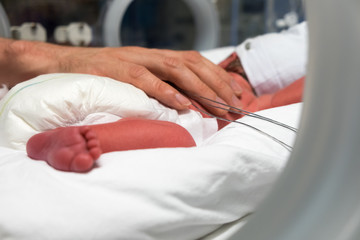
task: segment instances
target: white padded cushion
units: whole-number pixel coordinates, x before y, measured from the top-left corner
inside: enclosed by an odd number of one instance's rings
[[[100,123],[116,121],[124,117],[134,117],[164,120],[178,123],[187,129],[192,135],[198,144],[217,130],[216,120],[210,119],[203,119],[200,114],[189,110],[180,113],[164,106],[157,101],[149,97],[142,91],[129,84],[123,83],[109,78],[82,74],[47,74],[19,84],[12,88],[0,102],[0,145],[17,149],[25,149],[26,142],[34,134],[58,127]]]

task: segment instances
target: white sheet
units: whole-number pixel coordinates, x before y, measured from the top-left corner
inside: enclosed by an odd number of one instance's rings
[[[229,231],[241,227],[243,223],[242,219],[255,211],[256,207],[270,189],[286,162],[289,152],[269,138],[245,126],[237,124],[232,124],[210,137],[205,137],[199,147],[191,148],[156,149],[118,152],[103,154],[98,161],[98,167],[86,174],[80,174],[56,171],[43,162],[29,159],[23,150],[14,150],[9,142],[2,140],[8,145],[0,147],[0,239],[40,239],[80,240],[85,239],[195,239],[202,237],[206,239],[224,239]],[[262,114],[293,126],[297,126],[302,104],[296,104],[284,107],[262,111]],[[295,134],[268,123],[245,117],[241,121],[264,130],[290,144],[294,142]],[[230,47],[223,51],[210,51],[202,54],[217,62],[225,58],[234,48]],[[100,117],[92,115],[83,119],[83,123],[93,123],[97,121],[107,121],[120,117],[102,113]],[[25,140],[17,146],[24,146]]]
[[[204,236],[225,224],[236,220],[252,212],[270,189],[284,165],[289,152],[277,143],[265,136],[247,127],[233,123],[205,140],[199,147],[189,148],[157,149],[115,152],[102,155],[98,162],[98,167],[86,174],[67,173],[52,169],[45,162],[30,160],[23,150],[16,150],[0,146],[0,239],[183,239],[194,239]],[[293,126],[297,125],[301,104],[262,111],[263,114]],[[260,128],[290,144],[294,141],[295,134],[268,123],[246,117],[240,120]]]

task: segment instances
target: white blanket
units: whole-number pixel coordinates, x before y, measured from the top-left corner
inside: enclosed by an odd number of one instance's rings
[[[17,102],[18,111],[12,112],[9,105],[15,103],[15,95],[7,95],[0,104],[2,111],[0,117],[2,144],[0,151],[0,239],[168,239],[197,239],[217,229],[222,225],[236,220],[254,211],[271,187],[286,162],[289,152],[283,147],[266,136],[248,127],[233,123],[212,135],[207,130],[213,127],[212,123],[204,124],[195,112],[191,112],[192,116],[185,121],[188,129],[198,125],[203,130],[191,134],[198,136],[199,146],[194,148],[178,148],[126,151],[103,154],[98,161],[98,167],[86,174],[71,173],[54,170],[42,161],[35,161],[28,158],[22,147],[29,135],[43,129],[35,129],[40,126],[54,126],[73,116],[75,110],[84,110],[84,97],[75,98],[70,90],[66,95],[50,95],[53,102],[62,96],[62,100],[55,103],[36,102],[30,100]],[[301,104],[288,106],[264,111],[259,113],[297,127]],[[290,131],[260,120],[244,117],[241,121],[259,128],[291,145],[296,135]],[[30,114],[40,104],[44,104],[59,116],[58,107],[73,105],[79,108],[71,107],[63,117],[44,121],[29,121],[47,114],[37,109],[35,116]],[[180,120],[182,113],[162,114],[155,111],[155,116],[172,116],[175,122]],[[138,105],[153,106],[154,100],[144,97],[145,101]],[[26,130],[24,135],[15,130],[5,126],[11,126]],[[26,135],[23,139],[14,141],[13,135],[20,137]],[[154,111],[148,111],[145,117],[154,116]],[[11,112],[17,121],[9,122]],[[162,106],[160,113],[167,113],[166,107]],[[72,96],[69,101],[63,101],[67,96]],[[78,122],[82,122],[86,117],[81,116]],[[104,100],[97,95],[90,97]],[[80,90],[89,91],[81,86]]]

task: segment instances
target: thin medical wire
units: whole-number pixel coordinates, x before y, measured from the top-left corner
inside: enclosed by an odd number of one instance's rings
[[[222,103],[205,97],[194,94],[192,94],[182,89],[177,89],[180,91],[189,96],[200,98],[223,106],[226,106],[227,108],[217,106],[212,104],[206,103],[204,104],[206,105],[220,109],[222,109],[230,112],[248,116],[260,119],[277,125],[283,127],[296,133],[297,129],[295,128],[280,122],[251,112]],[[205,114],[223,121],[232,122],[233,122],[244,125],[257,131],[266,136],[270,138],[281,145],[289,151],[290,151],[290,153],[293,148],[289,145],[265,132],[257,128],[252,126],[245,123],[234,120],[230,120],[225,118],[219,117],[203,110],[196,106],[197,105],[192,104],[196,109]],[[236,109],[234,110],[231,109]]]
[[[272,123],[285,128],[294,132],[297,133],[297,129],[295,128],[280,122],[273,119],[268,118],[255,113],[238,108],[232,106],[227,104],[223,103],[195,94],[193,94],[189,92],[179,88],[176,86],[174,86],[178,91],[190,97],[195,97],[224,106],[228,107],[226,108],[217,106],[212,104],[206,103],[204,104],[206,105],[220,109],[221,109],[234,113],[252,117]],[[281,145],[289,151],[291,152],[293,148],[289,145],[265,132],[257,128],[252,126],[245,123],[234,120],[230,120],[225,118],[219,117],[203,110],[194,104],[192,104],[197,110],[211,117],[216,118],[223,121],[232,122],[244,125],[257,131],[266,136],[270,138]],[[236,110],[231,110],[234,109]]]
[[[195,97],[201,98],[201,99],[209,101],[223,106],[226,106],[227,108],[220,107],[212,104],[206,103],[204,104],[206,105],[220,109],[221,109],[234,113],[252,117],[267,121],[271,123],[275,124],[288,129],[296,133],[297,131],[297,129],[286,124],[280,122],[273,119],[262,116],[261,115],[238,108],[234,107],[230,105],[226,104],[201,96],[200,96],[193,94],[189,94],[190,96]],[[187,94],[189,93],[184,93]],[[231,110],[234,109],[236,110]]]
[[[247,126],[248,127],[253,129],[270,138],[281,145],[286,149],[291,152],[293,148],[289,145],[265,132],[255,127],[245,123],[234,120],[231,120],[216,116],[201,109],[197,106],[194,104],[192,104],[197,110],[212,117],[216,118],[223,121],[232,122]],[[222,107],[221,109],[223,109]]]
[[[269,122],[285,128],[292,131],[296,133],[297,131],[297,129],[288,125],[285,124],[269,118],[246,111],[246,113],[240,112],[242,111],[241,109],[230,106],[229,105],[230,109],[227,108],[221,107],[211,104],[209,104],[205,103],[204,105],[210,106],[216,108],[225,110],[229,112],[238,114],[255,118]],[[231,109],[232,108],[233,108],[237,110],[237,111]],[[220,102],[219,104],[221,104]]]

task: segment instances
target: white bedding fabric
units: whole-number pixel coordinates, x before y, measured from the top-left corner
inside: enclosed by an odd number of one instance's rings
[[[248,78],[252,86],[259,95],[273,93],[283,88],[299,78],[304,77],[306,73],[307,63],[308,34],[306,22],[303,22],[279,33],[269,33],[245,40],[242,44],[238,45],[235,50],[240,58]]]
[[[252,129],[233,123],[211,136],[200,135],[199,146],[194,148],[153,149],[107,153],[102,155],[98,161],[98,167],[85,174],[63,172],[52,169],[44,162],[29,159],[21,148],[17,150],[5,144],[3,138],[0,153],[0,239],[157,239],[197,239],[217,230],[224,224],[232,222],[252,212],[270,189],[286,162],[289,152],[276,142]],[[26,87],[15,95],[7,95],[1,102],[1,137],[6,131],[7,139],[13,139],[11,135],[22,136],[18,132],[23,129],[27,138],[30,132],[34,132],[34,126],[53,126],[63,122],[75,112],[72,107],[63,118],[57,117],[50,121],[29,121],[40,116],[47,117],[47,111],[73,104],[84,111],[84,102],[92,102],[84,95],[70,95],[73,91],[57,95],[48,91],[41,94],[50,94],[52,101],[45,103],[36,98],[29,98],[26,102],[21,94],[32,87]],[[261,114],[297,127],[301,103],[284,107],[262,111]],[[290,144],[294,141],[295,134],[290,131],[260,120],[247,117],[240,120],[264,130],[268,133]],[[139,110],[138,114],[146,108],[144,117],[173,116],[173,121],[180,121],[181,115],[167,110],[163,105],[160,112],[150,110],[149,106],[161,106],[145,96],[143,102],[136,102],[137,109],[131,105],[132,101],[125,104],[130,106],[127,111]],[[207,127],[213,124],[203,125],[201,118],[187,118],[187,128],[192,130],[196,126],[202,129],[201,133],[207,132]],[[115,104],[108,99],[92,95],[90,99],[95,99],[104,109]],[[128,87],[123,94],[142,94],[138,89]],[[10,118],[11,112],[8,108],[12,105],[20,109]],[[18,118],[14,126],[5,119]],[[93,77],[92,83],[105,80],[103,78]],[[16,142],[13,147],[23,146],[23,140]],[[74,92],[90,91],[82,86]],[[60,116],[58,110],[51,112],[52,116]],[[57,76],[66,78],[75,76],[62,74]],[[4,126],[12,126],[18,129],[13,131]],[[60,86],[56,85],[56,91],[61,93]],[[44,111],[40,111],[39,106],[46,106]],[[36,114],[31,117],[32,110],[36,110]],[[91,77],[85,74],[80,77]],[[69,96],[70,100],[62,101]],[[30,110],[25,113],[19,110]],[[65,102],[64,106],[59,102]],[[82,115],[80,122],[84,120]]]
[[[78,88],[67,89],[65,95],[59,86],[51,86],[58,91],[46,91],[26,97],[23,95],[11,111],[7,108],[17,95],[6,95],[6,100],[0,101],[0,239],[13,240],[33,240],[132,239],[195,239],[202,238],[208,240],[226,239],[228,233],[241,227],[270,189],[286,162],[289,152],[269,138],[247,127],[234,123],[214,134],[214,121],[209,120],[203,121],[196,112],[177,113],[146,97],[142,92],[131,87],[129,92],[116,90],[110,94],[102,92],[93,92],[92,89],[114,89],[105,86],[101,79],[94,77],[93,85],[86,88],[80,84]],[[113,121],[124,116],[112,113],[124,109],[113,108],[114,104],[122,107],[135,102],[124,114],[134,114],[140,117],[158,117],[164,120],[176,121],[186,127],[196,139],[200,147],[192,148],[155,149],[118,152],[103,154],[98,161],[98,167],[86,174],[71,173],[54,170],[44,162],[29,159],[23,149],[28,137],[38,132],[61,125],[78,125]],[[259,112],[262,114],[293,126],[297,126],[301,110],[301,103]],[[295,134],[272,124],[244,116],[240,121],[259,128],[289,144],[293,143]],[[251,66],[261,67],[251,56],[264,50],[256,44],[251,46],[251,51],[243,51],[246,42],[236,49],[244,63],[247,72],[251,72]],[[235,50],[235,46],[201,53],[217,64]],[[276,59],[281,60],[288,51],[270,51]],[[293,67],[285,65],[284,74],[292,74]],[[259,41],[271,43],[271,36],[263,36]],[[273,70],[265,66],[262,75],[266,76]],[[103,103],[96,113],[90,113],[98,103]],[[57,102],[48,102],[41,100],[46,95]],[[290,41],[297,41],[291,34],[283,35]],[[90,93],[89,98],[85,98],[80,93]],[[46,111],[40,110],[39,105],[45,106]],[[92,105],[88,105],[89,99],[96,102]],[[6,94],[6,89],[2,88],[0,94]],[[296,64],[302,66],[302,58]],[[54,115],[58,114],[58,118],[48,117]],[[112,96],[110,102],[106,95]],[[77,107],[68,108],[69,104]],[[34,121],[41,116],[41,121]],[[249,73],[251,79],[253,74]]]
[[[190,110],[179,112],[166,107],[155,100],[150,98],[142,91],[129,84],[113,80],[109,78],[82,74],[46,74],[16,85],[8,93],[0,102],[0,146],[4,146],[24,150],[27,140],[37,133],[58,127],[100,123],[116,121],[124,117],[137,117],[175,122],[184,127],[189,131],[198,145],[217,130],[217,122],[213,119],[203,119],[199,113]]]
[[[252,86],[258,95],[273,93],[287,86],[296,80],[306,75],[307,61],[308,37],[307,22],[302,22],[288,29],[278,33],[270,33],[247,39],[242,43],[237,46],[230,46],[204,51],[202,55],[217,64],[229,56],[231,53],[236,52],[240,59],[249,80]]]

